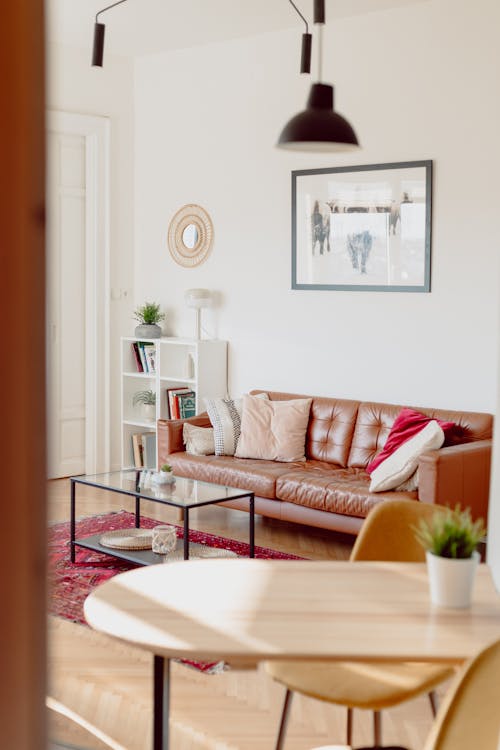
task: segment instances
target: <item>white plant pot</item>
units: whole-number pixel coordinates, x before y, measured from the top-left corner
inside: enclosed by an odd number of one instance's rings
[[[440,557],[427,551],[426,555],[431,602],[438,606],[454,608],[466,608],[471,605],[472,595],[476,569],[480,559],[479,553],[475,551],[470,559],[455,559]]]
[[[146,421],[154,421],[156,417],[156,404],[142,404],[142,415]]]

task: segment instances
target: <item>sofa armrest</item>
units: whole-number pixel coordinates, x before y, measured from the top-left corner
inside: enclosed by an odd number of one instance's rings
[[[201,427],[212,427],[207,412],[186,419],[170,420],[158,420],[157,425],[158,453],[158,461],[160,466],[168,460],[168,456],[173,453],[185,450],[185,445],[183,439],[183,425],[187,423]]]
[[[470,507],[473,518],[482,517],[486,522],[488,507],[492,445],[492,440],[482,440],[457,445],[423,453],[419,459],[419,500],[428,503],[434,503],[454,507],[457,503],[464,507]]]

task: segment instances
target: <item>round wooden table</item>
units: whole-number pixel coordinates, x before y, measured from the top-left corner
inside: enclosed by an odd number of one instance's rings
[[[97,588],[85,601],[85,615],[89,624],[97,630],[151,652],[155,655],[154,682],[154,750],[168,749],[169,679],[169,658],[180,658],[214,661],[225,660],[236,667],[273,659],[417,661],[459,663],[500,637],[500,600],[486,565],[479,566],[472,608],[465,610],[438,609],[429,603],[426,565],[410,563],[278,561],[219,559],[176,563],[138,569],[116,576]]]

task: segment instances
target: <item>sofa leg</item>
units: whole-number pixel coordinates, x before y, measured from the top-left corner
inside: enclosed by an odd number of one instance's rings
[[[373,714],[374,746],[378,747],[382,745],[382,719],[380,711],[374,711]]]

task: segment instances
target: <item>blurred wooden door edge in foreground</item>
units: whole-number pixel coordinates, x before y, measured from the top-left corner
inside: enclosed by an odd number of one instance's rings
[[[42,0],[18,0],[2,4],[2,21],[0,25],[0,241],[0,317],[3,343],[0,373],[1,415],[1,459],[3,478],[0,494],[1,541],[0,546],[0,658],[2,677],[0,684],[0,746],[14,750],[43,750],[46,744],[44,699],[45,693],[45,304],[44,207],[44,25]]]

